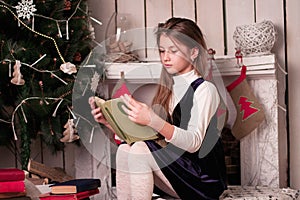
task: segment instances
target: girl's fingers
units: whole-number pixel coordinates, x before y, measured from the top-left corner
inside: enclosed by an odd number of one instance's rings
[[[130,101],[131,100],[127,97],[129,96],[121,95],[120,97],[127,106],[130,107],[131,106]]]
[[[127,107],[123,105],[121,106],[123,110],[126,114],[129,114],[129,109],[127,109]]]
[[[89,97],[88,101],[90,105],[91,108],[94,109],[96,108],[95,103],[94,97]]]
[[[121,98],[129,109],[135,112],[139,112],[138,111],[141,106],[139,103],[140,102],[138,102],[130,96],[126,94],[124,95],[122,95]]]
[[[100,123],[105,123],[106,120],[105,119],[102,113],[100,112],[98,113],[97,113],[93,115],[95,120],[96,121]]]
[[[137,115],[136,115],[134,111],[128,109],[126,106],[122,105],[122,108],[127,115],[132,117],[135,118],[136,118]]]
[[[91,110],[92,115],[96,115],[97,113],[101,113],[101,109],[100,108],[96,108]]]
[[[123,95],[121,96],[120,97],[125,104],[129,109],[132,109],[133,107],[130,103],[130,99],[127,98],[129,97],[126,97]],[[127,107],[126,110],[128,110]]]
[[[97,113],[99,114],[94,115],[94,118],[100,120],[104,117],[103,116],[102,113]]]

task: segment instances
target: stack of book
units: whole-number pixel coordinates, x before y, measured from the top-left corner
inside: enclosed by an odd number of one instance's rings
[[[101,185],[100,179],[89,178],[87,179],[76,179],[58,183],[54,184],[50,186],[51,192],[46,193],[42,194],[39,196],[40,200],[88,200],[90,196],[92,196],[99,193],[99,188]]]
[[[15,168],[3,168],[1,169],[0,170],[0,199],[14,199],[17,197],[25,197],[22,199],[27,199],[25,198],[26,194],[25,179],[25,172],[22,170]],[[18,198],[21,199],[23,198]]]

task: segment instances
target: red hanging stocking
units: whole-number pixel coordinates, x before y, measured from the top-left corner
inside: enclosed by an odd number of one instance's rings
[[[238,79],[231,83],[227,88],[227,89],[231,96],[235,106],[237,110],[237,116],[232,128],[232,134],[237,138],[235,139],[240,139],[244,137],[250,133],[258,127],[258,126],[265,118],[264,112],[262,106],[254,95],[246,79],[246,67],[247,66],[243,65],[241,70],[241,74]]]

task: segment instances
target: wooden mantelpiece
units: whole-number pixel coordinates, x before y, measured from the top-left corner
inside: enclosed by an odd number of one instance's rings
[[[161,67],[161,63],[159,61],[155,62],[135,63],[106,63],[105,68],[107,79],[108,81],[119,80],[121,72],[123,72],[127,80],[131,82],[155,82],[159,79]],[[276,70],[276,62],[274,54],[266,54],[268,55],[249,56],[242,58],[243,64],[247,66],[247,73],[248,79],[255,79],[274,78]],[[237,59],[233,56],[219,56],[215,58],[215,63],[217,66],[218,70],[223,77],[231,76],[235,76],[239,75],[240,71],[240,67],[237,63]]]

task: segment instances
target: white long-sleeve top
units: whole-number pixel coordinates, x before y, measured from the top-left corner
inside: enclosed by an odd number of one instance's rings
[[[192,153],[197,151],[200,147],[204,138],[206,131],[211,119],[215,113],[219,105],[220,101],[220,97],[216,88],[210,81],[205,81],[199,85],[194,94],[193,101],[193,105],[191,109],[191,117],[186,130],[180,128],[175,126],[172,138],[166,141],[180,148]],[[187,73],[179,75],[173,77],[174,81],[173,90],[173,94],[170,109],[171,115],[173,111],[186,92],[191,83],[200,77],[193,71]]]

